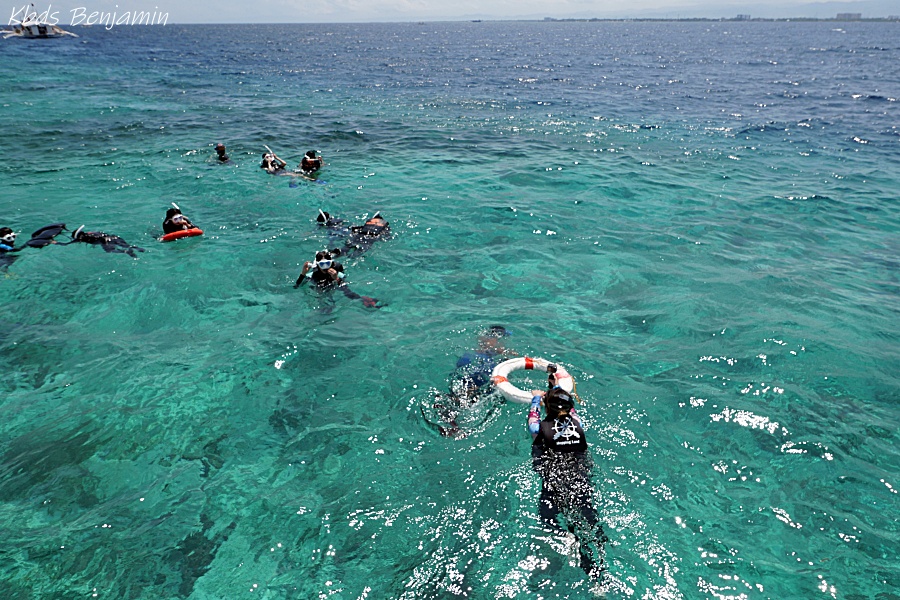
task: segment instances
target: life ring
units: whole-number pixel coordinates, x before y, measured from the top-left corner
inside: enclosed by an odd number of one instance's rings
[[[203,231],[200,229],[195,227],[190,229],[177,231],[166,234],[161,237],[161,241],[166,242],[188,237],[198,236],[203,234]]]
[[[508,360],[497,365],[492,372],[492,381],[499,392],[510,401],[526,404],[531,403],[532,397],[531,392],[522,390],[512,385],[507,378],[511,372],[522,369],[547,371],[547,367],[551,364],[555,364],[557,369],[555,374],[558,386],[572,394],[574,390],[574,381],[571,375],[558,363],[553,363],[541,358],[533,358],[525,356]]]

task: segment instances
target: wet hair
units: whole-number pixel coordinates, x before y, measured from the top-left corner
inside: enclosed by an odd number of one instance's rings
[[[484,334],[485,336],[490,337],[500,338],[510,335],[509,331],[504,327],[500,325],[491,325],[488,329]]]
[[[549,412],[557,414],[561,412],[573,410],[574,406],[574,397],[568,392],[559,387],[555,387],[546,393],[544,397],[544,403]]]
[[[333,260],[332,254],[327,250],[317,252],[315,257],[316,261],[325,260]]]
[[[166,213],[166,219],[168,219],[176,215],[181,214],[182,214],[180,210],[176,208],[172,207],[174,208],[169,208]]]
[[[8,227],[4,227],[0,228],[0,236],[3,236],[8,235],[13,233],[12,229]]]
[[[306,152],[306,157],[313,159],[317,158],[316,157],[316,153],[315,150],[311,150]]]

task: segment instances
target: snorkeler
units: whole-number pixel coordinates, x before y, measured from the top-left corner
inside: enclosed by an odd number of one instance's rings
[[[554,533],[565,533],[558,521],[560,514],[565,517],[567,528],[576,538],[579,544],[580,566],[591,579],[599,579],[605,570],[602,552],[604,544],[607,540],[592,500],[593,492],[591,473],[593,465],[580,419],[574,412],[574,395],[555,385],[548,391],[534,390],[528,418],[528,429],[532,436],[532,467],[541,477],[542,485],[539,503],[539,513],[542,526]],[[541,421],[540,408],[542,400],[546,410],[546,417]],[[552,372],[549,378],[552,384],[555,376]]]
[[[352,291],[344,281],[345,275],[343,265],[333,259],[332,253],[327,250],[316,252],[315,262],[306,261],[303,266],[300,275],[295,283],[294,288],[298,288],[307,278],[307,274],[314,265],[315,267],[308,277],[319,290],[338,289],[347,297],[351,299],[361,299],[364,306],[371,308],[380,308],[376,299],[366,296],[362,296]]]
[[[363,254],[378,240],[388,239],[391,233],[389,223],[377,212],[362,225],[345,227],[343,219],[334,217],[320,209],[317,218],[317,223],[329,230],[330,237],[344,239],[344,247],[341,251],[342,256],[354,257]]]
[[[324,159],[320,154],[318,157],[315,150],[311,150],[306,152],[298,166],[298,168],[302,174],[309,175],[313,174],[324,166]]]
[[[196,227],[187,217],[182,214],[180,208],[173,203],[173,208],[168,208],[163,224],[163,228],[164,234],[174,233],[174,232],[192,229]]]
[[[288,164],[274,153],[270,151],[262,155],[262,162],[260,167],[270,174],[279,174],[283,172]]]
[[[493,325],[478,336],[478,349],[465,352],[457,361],[455,369],[449,379],[449,391],[445,393],[436,393],[433,407],[442,422],[436,426],[443,437],[465,437],[468,433],[463,431],[459,423],[459,417],[462,412],[473,407],[480,400],[491,391],[491,377],[494,367],[501,362],[503,355],[516,354],[504,346],[503,339],[511,334],[502,325]]]
[[[15,248],[15,243],[17,235],[10,227],[2,227],[0,230],[0,270],[6,270],[18,258],[13,253],[19,252],[24,246],[19,248]]]
[[[15,243],[17,235],[10,227],[2,227],[0,230],[0,252],[13,252],[18,251],[15,247]]]
[[[88,232],[84,231],[84,224],[72,233],[72,241],[68,244],[79,242],[95,245],[99,245],[108,253],[125,253],[136,259],[135,251],[140,252],[145,252],[145,249],[129,244],[121,237],[100,232]]]
[[[222,143],[216,143],[215,150],[217,154],[217,160],[222,163],[226,163],[230,161],[230,159],[226,153],[226,146]]]

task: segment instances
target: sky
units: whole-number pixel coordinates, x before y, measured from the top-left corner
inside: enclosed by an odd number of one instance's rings
[[[836,0],[832,1],[770,0],[751,2],[744,0],[576,0],[256,0],[196,0],[189,2],[170,0],[66,0],[48,4],[34,3],[40,14],[47,10],[62,25],[82,24],[93,13],[115,14],[114,21],[140,11],[159,15],[168,13],[167,23],[312,23],[418,21],[539,19],[546,18],[717,18],[748,14],[753,17],[772,18],[806,17],[832,18],[839,13],[862,13],[863,17],[884,17],[900,15],[900,0]],[[7,0],[3,24],[19,19],[30,6],[24,2],[12,3]]]

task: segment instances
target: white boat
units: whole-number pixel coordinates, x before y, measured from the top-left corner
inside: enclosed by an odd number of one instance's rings
[[[32,20],[31,20],[15,25],[10,29],[1,31],[4,40],[13,37],[17,37],[34,39],[62,37],[66,36],[79,37],[75,34],[64,30],[59,26]]]

